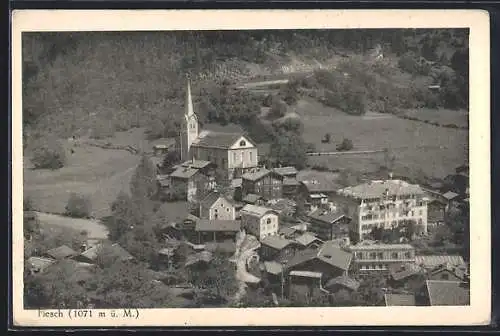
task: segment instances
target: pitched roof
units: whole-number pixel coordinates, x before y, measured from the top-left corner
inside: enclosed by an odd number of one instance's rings
[[[268,169],[262,168],[253,172],[249,172],[242,175],[242,180],[256,181],[266,176],[272,172]]]
[[[344,213],[341,209],[338,208],[334,211],[319,209],[309,214],[308,217],[312,219],[327,223],[333,224],[334,223],[346,215]]]
[[[447,192],[442,195],[445,199],[451,200],[459,196],[457,193],[450,191]]]
[[[315,177],[301,180],[299,180],[302,185],[306,188],[309,193],[320,193],[322,192],[327,193],[332,193],[336,191],[340,188],[340,185],[333,181],[326,178],[322,176]]]
[[[190,266],[199,262],[203,262],[208,263],[212,260],[212,253],[208,251],[204,251],[190,255],[186,258],[185,266]]]
[[[250,142],[255,145],[255,143],[245,135],[241,132],[228,133],[211,131],[206,130],[200,133],[199,137],[193,142],[192,146],[229,149],[239,138],[243,136]]]
[[[38,257],[29,257],[27,261],[32,268],[42,271],[46,268],[52,264],[56,262],[55,260],[46,258]]]
[[[343,275],[332,279],[327,282],[326,287],[327,288],[329,288],[335,285],[340,285],[354,291],[358,289],[360,285],[360,283],[354,279],[348,276]]]
[[[249,193],[251,194],[247,194],[243,199],[244,202],[253,204],[257,202],[259,200],[263,199],[263,197],[259,195],[253,194]]]
[[[333,242],[327,240],[321,247],[318,253],[318,258],[323,261],[331,265],[339,268],[343,270],[348,270],[352,259],[352,254],[346,251]]]
[[[415,300],[415,295],[413,294],[385,294],[384,297],[386,306],[414,306],[416,305]]]
[[[460,255],[420,255],[415,257],[415,263],[422,266],[426,268],[434,268],[441,265],[448,263],[452,265],[457,266],[465,265],[465,261],[463,259]]]
[[[231,187],[233,188],[237,188],[242,186],[242,178],[236,178],[231,181]]]
[[[281,234],[285,235],[285,236],[294,234],[297,230],[291,227],[281,227],[278,232]]]
[[[445,271],[449,272],[453,274],[462,281],[467,279],[467,270],[465,266],[466,265],[459,265],[457,266],[450,263],[447,263],[440,265],[430,271],[432,275]]]
[[[296,168],[292,166],[287,166],[289,167],[283,167],[275,168],[271,169],[276,173],[281,176],[285,176],[296,175],[298,172]]]
[[[67,258],[72,257],[78,255],[78,253],[69,247],[65,245],[63,245],[56,248],[47,251],[46,254],[53,258],[58,260]]]
[[[455,281],[427,280],[426,284],[429,301],[431,306],[461,306],[470,304],[470,290],[466,287],[461,282]]]
[[[119,244],[115,243],[111,245],[106,245],[109,250],[110,255],[117,258],[121,260],[130,260],[135,258],[128,252],[119,245]],[[104,245],[98,244],[88,249],[80,254],[82,256],[90,260],[96,260],[98,256],[100,251],[104,248]]]
[[[180,167],[170,174],[171,177],[176,178],[184,179],[188,179],[192,177],[197,173],[199,172],[199,169],[187,167]]]
[[[285,177],[283,180],[283,185],[286,186],[295,186],[300,185],[300,182],[295,178],[289,177]]]
[[[325,242],[319,251],[313,250],[307,250],[301,251],[295,254],[292,258],[287,264],[287,268],[290,268],[311,260],[316,259],[320,260],[332,266],[339,268],[343,270],[347,270],[351,262],[352,257],[350,253],[344,250],[337,245],[329,242]]]
[[[311,233],[307,232],[305,232],[305,233],[295,239],[296,242],[304,246],[307,246],[313,242],[316,241],[322,242],[321,240]]]
[[[201,219],[196,222],[195,231],[212,232],[228,231],[235,232],[239,231],[241,227],[241,220],[215,220]]]
[[[339,193],[343,195],[364,199],[369,198],[378,198],[387,195],[391,196],[395,195],[412,194],[416,194],[423,195],[423,190],[419,185],[411,184],[401,180],[385,180],[381,181],[372,181],[355,186],[349,187],[339,190]]]
[[[283,269],[283,266],[279,263],[275,261],[266,261],[265,260],[264,265],[266,272],[271,273],[269,274],[277,275],[281,273]]]
[[[283,238],[279,236],[268,236],[261,241],[261,244],[275,249],[277,250],[281,250],[293,243],[295,243],[291,240],[290,240]]]
[[[204,198],[200,203],[203,206],[207,208],[210,208],[215,202],[221,198],[223,198],[227,203],[231,203],[228,199],[219,193],[217,192],[212,192]]]
[[[271,204],[269,204],[270,207],[275,210],[279,212],[287,210],[295,210],[296,206],[296,204],[294,201],[287,199],[281,199]]]
[[[188,167],[196,169],[201,169],[206,167],[212,164],[210,161],[200,160],[193,159],[183,162],[184,163],[180,164],[180,167]]]
[[[421,274],[423,273],[421,267],[415,264],[411,263],[405,263],[401,265],[394,265],[390,266],[389,271],[392,278],[397,281],[406,279],[407,278],[414,275]]]
[[[240,214],[247,214],[253,216],[261,217],[270,212],[275,213],[276,213],[276,211],[272,209],[266,207],[249,204],[247,204],[241,209]]]

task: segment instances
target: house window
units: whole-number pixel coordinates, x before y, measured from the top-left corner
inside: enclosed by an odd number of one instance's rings
[[[252,152],[249,152],[249,160],[252,161],[253,157],[252,156]]]
[[[244,159],[244,153],[242,150],[241,155],[241,160],[243,163]]]
[[[376,253],[374,252],[370,252],[370,259],[376,259]]]
[[[237,153],[235,152],[233,152],[233,161],[236,162],[237,160]]]
[[[266,221],[267,224],[270,224],[271,222],[271,218],[268,218]]]
[[[445,273],[441,275],[441,279],[444,280],[448,280],[449,279],[449,275],[446,273]]]
[[[377,254],[377,258],[379,259],[383,259],[383,254],[384,253],[380,252],[378,253]]]
[[[216,212],[214,215],[214,219],[218,219],[218,215]]]
[[[241,140],[239,144],[241,146],[246,146],[246,144],[245,140]]]
[[[419,216],[422,216],[423,212],[422,210],[419,210]]]
[[[394,259],[398,259],[398,253],[397,252],[393,252],[391,255],[391,258]]]
[[[411,252],[405,252],[405,258],[410,259],[411,257]]]

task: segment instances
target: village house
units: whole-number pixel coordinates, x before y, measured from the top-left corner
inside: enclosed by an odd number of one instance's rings
[[[174,171],[170,175],[170,191],[172,199],[185,200],[189,202],[195,202],[216,188],[216,183],[215,178],[213,175],[213,166],[210,161],[192,160],[191,161],[187,161],[180,165],[176,166]]]
[[[232,202],[218,192],[212,192],[200,202],[200,207],[199,214],[201,219],[218,220],[235,220],[236,216],[235,208]]]
[[[294,255],[300,248],[295,241],[283,238],[277,235],[273,236],[269,236],[265,238],[261,241],[260,256],[261,260],[268,261],[274,260],[280,263],[291,259]]]
[[[57,261],[51,258],[35,257],[33,256],[27,259],[29,269],[32,274],[41,273],[47,268],[51,265]]]
[[[264,198],[260,195],[258,195],[250,193],[250,194],[245,195],[242,200],[244,204],[260,205],[264,205],[265,203],[265,202]]]
[[[300,184],[299,191],[304,199],[309,203],[305,204],[310,207],[314,205],[310,202],[316,202],[317,198],[315,197],[311,198],[311,195],[315,195],[322,194],[327,196],[329,200],[331,196],[335,195],[338,189],[340,189],[340,185],[336,182],[337,174],[329,173],[307,172],[297,176],[297,180],[298,180]]]
[[[343,276],[347,275],[351,263],[352,257],[351,253],[341,248],[337,245],[331,242],[326,242],[317,250],[310,249],[297,252],[293,258],[286,264],[285,272],[289,274],[293,271],[306,271],[321,274],[321,281],[326,282],[331,279],[339,276]]]
[[[278,199],[282,197],[282,183],[279,176],[275,173],[271,171],[264,168],[259,168],[254,171],[246,173],[242,177],[242,194],[244,198],[248,194],[253,194],[261,196],[264,200]]]
[[[312,249],[314,250],[319,248],[325,242],[320,239],[314,234],[309,232],[304,232],[298,236],[294,239],[300,246],[302,250],[308,249]]]
[[[51,258],[55,260],[61,260],[71,258],[79,254],[75,251],[69,247],[65,245],[63,245],[56,248],[49,250],[43,254],[46,257]]]
[[[299,191],[300,184],[297,179],[298,172],[296,168],[292,166],[284,167],[272,168],[272,172],[276,174],[281,183],[281,190],[282,196],[287,198],[294,199],[296,198]]]
[[[292,227],[286,227],[284,226],[279,228],[278,234],[283,238],[288,239],[294,239],[300,235],[300,232],[294,228]]]
[[[97,261],[102,251],[106,252],[106,258],[122,261],[131,261],[135,259],[129,252],[124,249],[117,243],[112,244],[98,244],[93,246],[89,248],[85,251],[74,257],[72,259],[79,262],[93,264]]]
[[[308,211],[313,212],[319,209],[328,209],[329,205],[329,198],[326,194],[318,193],[313,193],[307,195],[306,203]]]
[[[468,273],[466,268],[464,265],[460,266],[456,266],[450,263],[446,263],[441,265],[440,265],[433,269],[429,271],[428,278],[430,280],[445,280],[465,282],[468,281]]]
[[[176,144],[177,140],[174,138],[160,138],[155,140],[151,142],[151,144],[153,152],[153,156],[161,158],[163,160],[166,155],[171,151],[175,149]]]
[[[372,181],[355,186],[342,189],[337,192],[339,196],[352,200],[353,206],[349,207],[348,214],[351,219],[351,227],[352,237],[360,241],[366,239],[374,228],[380,228],[389,229],[404,225],[407,223],[414,222],[417,232],[422,234],[427,233],[427,200],[424,191],[417,185],[408,183],[401,180],[394,180],[390,179],[381,181]]]
[[[430,228],[434,228],[445,223],[446,213],[447,204],[444,202],[440,201],[436,199],[429,202],[428,203],[428,227]]]
[[[391,265],[395,264],[414,263],[415,261],[415,250],[413,246],[408,244],[372,244],[368,245],[360,244],[349,246],[349,250],[353,253],[354,258],[353,262],[355,269],[361,272],[388,272]]]
[[[308,217],[310,224],[308,229],[318,237],[323,240],[330,240],[344,238],[349,238],[349,229],[350,219],[345,215],[341,209],[338,208],[331,211],[327,210],[319,209],[309,214]]]
[[[285,217],[291,217],[295,216],[296,210],[296,204],[293,200],[287,199],[275,199],[267,202],[267,206],[278,212],[279,215]]]
[[[218,242],[226,240],[235,240],[237,234],[241,229],[241,221],[237,220],[225,220],[215,219],[211,220],[207,219],[200,219],[196,222],[195,231],[197,235],[198,244],[202,244],[206,242]]]
[[[426,280],[426,287],[428,303],[431,306],[464,306],[470,304],[470,289],[467,284],[459,281],[439,280]]]
[[[422,287],[426,274],[423,268],[413,263],[404,263],[402,264],[393,264],[389,266],[389,271],[388,284],[393,288],[401,288],[407,290],[416,290]]]
[[[273,210],[269,208],[247,204],[242,208],[240,212],[242,227],[250,234],[256,236],[259,240],[263,240],[265,238],[269,236],[276,235],[279,229],[279,221],[278,214]]]

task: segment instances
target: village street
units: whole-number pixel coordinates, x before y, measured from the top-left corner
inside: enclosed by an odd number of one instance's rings
[[[242,233],[238,235],[236,245],[237,245],[237,249],[233,258],[231,258],[231,261],[236,262],[237,271],[236,272],[236,279],[239,281],[238,290],[233,298],[233,302],[238,303],[245,294],[246,288],[246,283],[257,283],[261,280],[255,276],[251,274],[247,271],[247,261],[250,257],[256,253],[255,251],[260,247],[260,242],[253,236]]]

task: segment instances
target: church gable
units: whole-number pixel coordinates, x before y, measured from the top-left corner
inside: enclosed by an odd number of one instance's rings
[[[245,136],[241,136],[231,145],[230,149],[243,149],[254,148],[256,145],[252,140]]]

